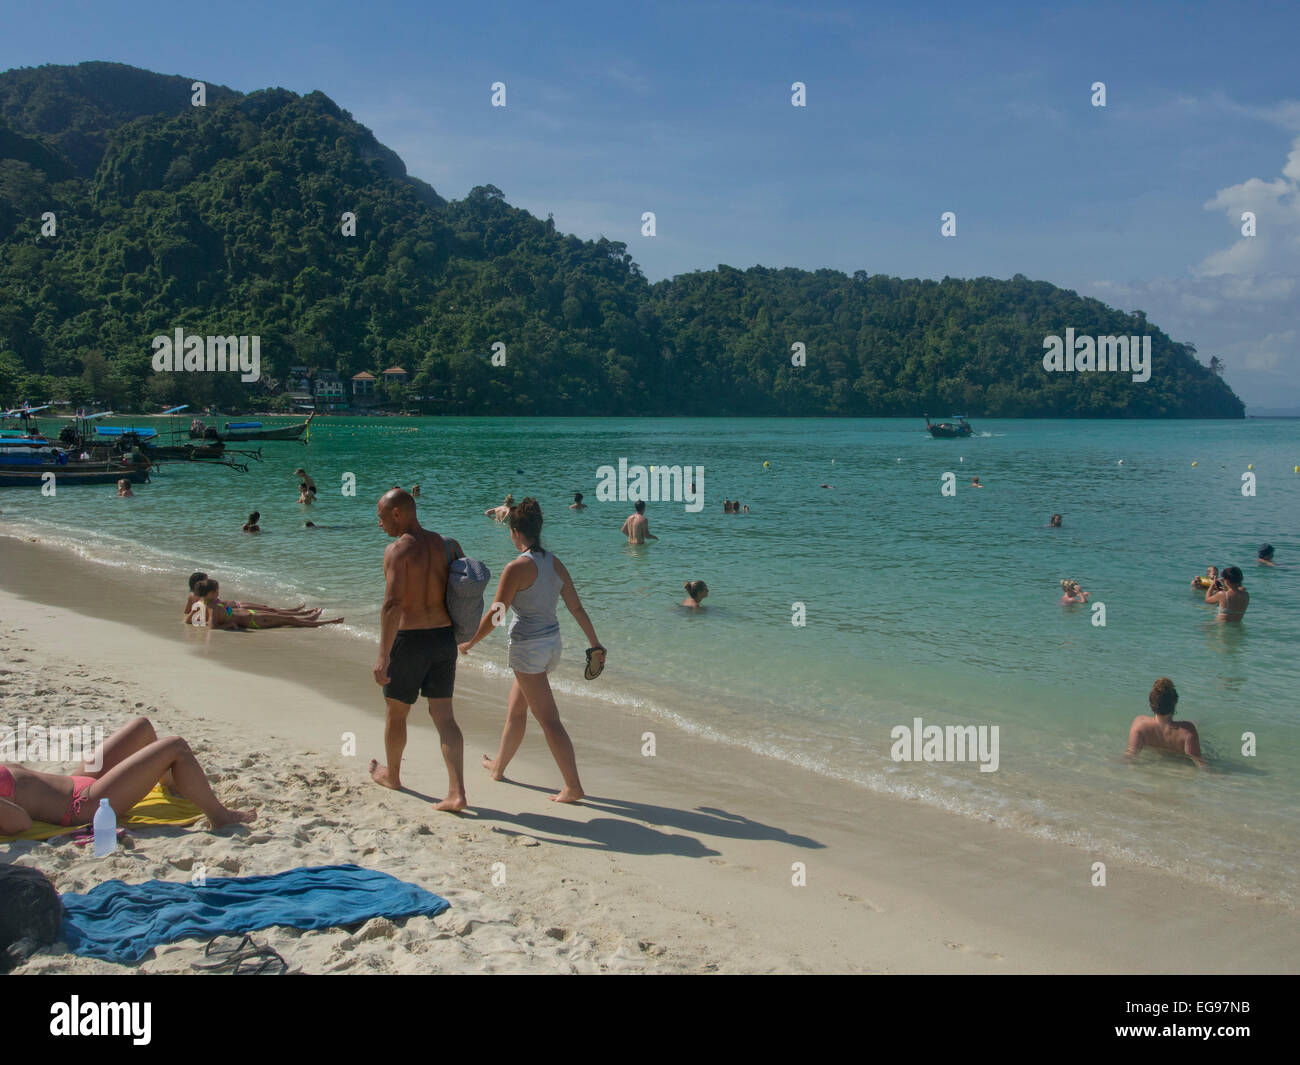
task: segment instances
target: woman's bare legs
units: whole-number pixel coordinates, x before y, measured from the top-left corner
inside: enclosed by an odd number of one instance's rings
[[[255,616],[250,618],[239,611],[236,616],[246,621],[252,621],[258,629],[268,629],[281,627],[312,628],[343,622],[343,617],[327,620],[321,620],[294,615],[269,614],[257,612]],[[240,627],[250,627],[246,625]]]
[[[516,682],[545,735],[549,746],[564,779],[565,785],[551,800],[561,802],[574,802],[585,796],[578,775],[573,745],[560,720],[558,710],[546,673],[526,674],[515,671]]]
[[[132,754],[156,742],[158,738],[155,730],[148,718],[142,716],[133,720],[107,738],[90,759],[79,764],[73,775],[90,777],[98,779]],[[175,792],[175,783],[169,770],[162,778],[162,783]],[[98,769],[90,769],[89,765],[96,765]]]
[[[528,702],[517,678],[509,693],[507,707],[507,719],[502,733],[499,750],[495,759],[483,755],[482,764],[494,780],[502,780],[507,766],[517,752],[526,731],[528,708]]]
[[[208,817],[215,829],[229,824],[251,822],[257,811],[230,810],[219,801],[187,742],[181,737],[173,736],[157,740],[142,749],[136,751],[102,774],[86,793],[86,803],[92,813],[100,798],[107,798],[118,816],[124,815],[151,791],[156,783],[170,773],[180,791]]]

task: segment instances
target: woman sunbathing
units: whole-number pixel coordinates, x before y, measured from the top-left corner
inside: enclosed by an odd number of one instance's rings
[[[88,763],[83,763],[71,775],[37,772],[17,763],[0,764],[0,834],[17,835],[30,829],[35,821],[71,826],[90,824],[101,798],[106,798],[120,819],[161,782],[172,792],[190,800],[208,817],[214,828],[254,821],[256,810],[233,810],[223,805],[213,791],[204,772],[186,741],[178,735],[159,739],[150,721],[141,716],[108,738]],[[100,767],[92,772],[87,764]]]
[[[221,607],[247,608],[260,612],[302,617],[315,620],[320,614],[323,608],[307,608],[304,603],[292,608],[284,608],[274,607],[264,604],[219,600]],[[203,625],[202,621],[196,620],[199,616],[196,609],[201,600],[195,590],[199,582],[208,580],[208,574],[201,572],[192,573],[188,581],[190,591],[183,609],[183,622]]]
[[[316,627],[343,622],[343,617],[323,621],[316,617],[295,614],[273,613],[249,607],[237,607],[221,603],[219,596],[219,582],[209,579],[196,584],[195,593],[206,607],[207,628],[253,630],[286,627]]]

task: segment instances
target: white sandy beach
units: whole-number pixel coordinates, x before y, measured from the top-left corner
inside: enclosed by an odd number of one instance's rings
[[[567,808],[548,801],[559,775],[535,726],[505,782],[491,782],[477,765],[481,752],[494,751],[504,712],[505,683],[463,670],[455,711],[465,733],[471,810],[456,816],[431,809],[447,782],[432,725],[417,706],[403,775],[411,792],[394,794],[369,782],[367,760],[382,755],[382,700],[368,673],[374,651],[340,632],[279,630],[245,635],[185,629],[177,618],[183,590],[18,539],[0,538],[0,721],[114,727],[144,713],[160,732],[188,738],[226,805],[260,809],[251,828],[138,829],[117,854],[99,862],[69,839],[8,845],[0,859],[38,867],[63,891],[84,891],[107,878],[187,880],[200,863],[210,875],[264,875],[302,866],[354,862],[421,885],[452,903],[443,916],[310,933],[276,928],[256,932],[302,973],[511,972],[1237,973],[1298,971],[1295,912],[1192,884],[1144,867],[1109,860],[1107,887],[1092,887],[1089,852],[870,792],[695,736],[593,700],[561,698],[589,799]],[[75,957],[54,947],[18,969],[23,973],[130,971],[123,967]],[[190,939],[162,948],[138,966],[142,972],[188,972],[204,944]],[[656,732],[658,756],[642,757],[641,735]],[[806,865],[807,886],[792,886],[792,863]],[[356,756],[340,754],[347,732],[356,733]],[[505,884],[493,885],[494,864],[504,862]]]

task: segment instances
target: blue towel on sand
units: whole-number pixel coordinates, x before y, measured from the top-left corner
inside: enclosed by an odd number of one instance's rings
[[[241,933],[277,925],[303,929],[315,929],[357,923],[379,916],[395,919],[416,915],[437,916],[450,906],[445,899],[387,874],[350,865],[301,868],[269,876],[210,878],[202,888],[183,882],[152,881],[132,886],[116,879],[98,885],[85,895],[69,893],[62,896],[65,913],[62,937],[74,954],[118,962],[137,962],[158,945],[189,937],[209,938],[221,934]]]

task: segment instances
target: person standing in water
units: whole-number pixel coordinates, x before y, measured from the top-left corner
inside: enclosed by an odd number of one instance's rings
[[[569,509],[574,510],[582,510],[587,509],[586,504],[583,503],[583,493],[579,492],[574,492],[574,502],[570,504]]]
[[[1223,569],[1220,578],[1206,591],[1205,603],[1220,605],[1215,619],[1220,622],[1241,622],[1248,607],[1250,599],[1249,593],[1242,587],[1243,577],[1242,571],[1237,566],[1230,566]]]
[[[634,509],[634,513],[628,516],[621,530],[628,538],[628,544],[643,544],[648,540],[655,540],[659,538],[649,533],[648,520],[645,516],[645,500],[637,500]]]
[[[509,630],[508,663],[515,676],[507,703],[507,719],[496,758],[483,757],[482,764],[494,780],[501,780],[524,738],[529,710],[538,720],[565,784],[551,800],[566,803],[584,798],[572,743],[561,721],[548,675],[560,662],[562,646],[556,607],[561,598],[590,642],[589,663],[598,655],[597,670],[603,667],[605,652],[564,565],[541,545],[542,511],[535,498],[526,498],[509,514],[510,537],[521,554],[503,569],[494,602],[473,637],[458,648],[465,655],[499,623],[506,609],[514,611]]]
[[[1090,594],[1082,589],[1078,582],[1072,579],[1061,579],[1060,584],[1063,594],[1059,602],[1062,606],[1070,604],[1082,604],[1087,603]]]
[[[515,505],[512,493],[508,493],[501,505],[486,509],[483,515],[491,517],[498,522],[505,522],[514,506]]]
[[[1153,717],[1142,715],[1137,716],[1132,723],[1125,757],[1131,760],[1144,746],[1177,754],[1185,754],[1200,768],[1209,768],[1209,764],[1202,755],[1196,726],[1190,722],[1173,722],[1173,716],[1179,696],[1171,679],[1162,677],[1155,682],[1148,698]]]
[[[452,622],[445,600],[449,564],[448,542],[459,556],[459,544],[420,526],[413,497],[399,488],[388,491],[377,504],[379,526],[395,541],[384,551],[385,595],[382,607],[380,649],[373,672],[376,683],[382,685],[387,709],[385,732],[386,765],[370,760],[371,779],[390,789],[401,789],[401,762],[407,738],[407,720],[412,706],[422,694],[428,699],[429,713],[438,732],[449,781],[446,796],[434,809],[455,812],[467,807],[463,759],[463,736],[451,709],[458,653]]]

